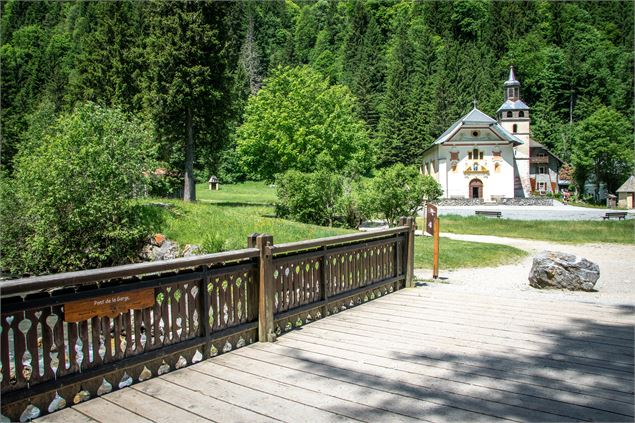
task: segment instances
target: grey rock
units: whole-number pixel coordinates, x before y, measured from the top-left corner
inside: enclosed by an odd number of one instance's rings
[[[179,257],[179,248],[177,243],[171,240],[165,239],[160,246],[156,245],[152,241],[146,244],[143,248],[140,255],[142,260],[147,261],[156,261],[173,259]]]
[[[184,248],[182,255],[184,257],[188,257],[202,254],[203,253],[201,247],[197,245],[191,244],[193,245],[187,244]]]
[[[529,285],[536,288],[557,288],[562,289],[592,291],[596,283],[600,276],[600,270],[598,265],[586,259],[570,254],[560,252],[548,251],[543,251],[534,258],[531,270],[529,276]]]

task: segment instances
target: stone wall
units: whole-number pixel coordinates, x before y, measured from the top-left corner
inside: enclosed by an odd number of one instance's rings
[[[496,199],[496,202],[485,203],[483,199],[456,198],[444,199],[440,199],[435,203],[439,206],[471,206],[494,205],[525,206],[553,206],[553,199],[549,198],[535,197],[531,197],[527,198],[506,198]]]

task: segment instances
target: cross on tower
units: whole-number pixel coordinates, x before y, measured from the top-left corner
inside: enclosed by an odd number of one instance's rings
[[[478,103],[476,99],[473,100],[473,106],[475,110],[477,107],[477,103]]]

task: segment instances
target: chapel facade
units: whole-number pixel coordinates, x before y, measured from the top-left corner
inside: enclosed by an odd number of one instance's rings
[[[508,80],[504,84],[505,101],[498,110],[494,119],[476,108],[476,101],[473,109],[447,129],[424,153],[421,173],[433,176],[443,188],[443,198],[472,199],[482,199],[486,201],[495,201],[505,198],[521,198],[558,192],[558,172],[562,161],[550,152],[541,144],[531,139],[530,122],[530,109],[520,98],[520,84],[511,67]]]

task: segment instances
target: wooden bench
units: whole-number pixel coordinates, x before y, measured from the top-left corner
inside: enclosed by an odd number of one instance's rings
[[[480,215],[496,217],[501,218],[502,214],[502,212],[498,211],[487,211],[477,210],[476,212],[475,210],[475,215]]]
[[[605,220],[613,218],[617,218],[620,220],[624,220],[626,217],[627,213],[625,212],[608,212],[603,216],[603,220]]]

